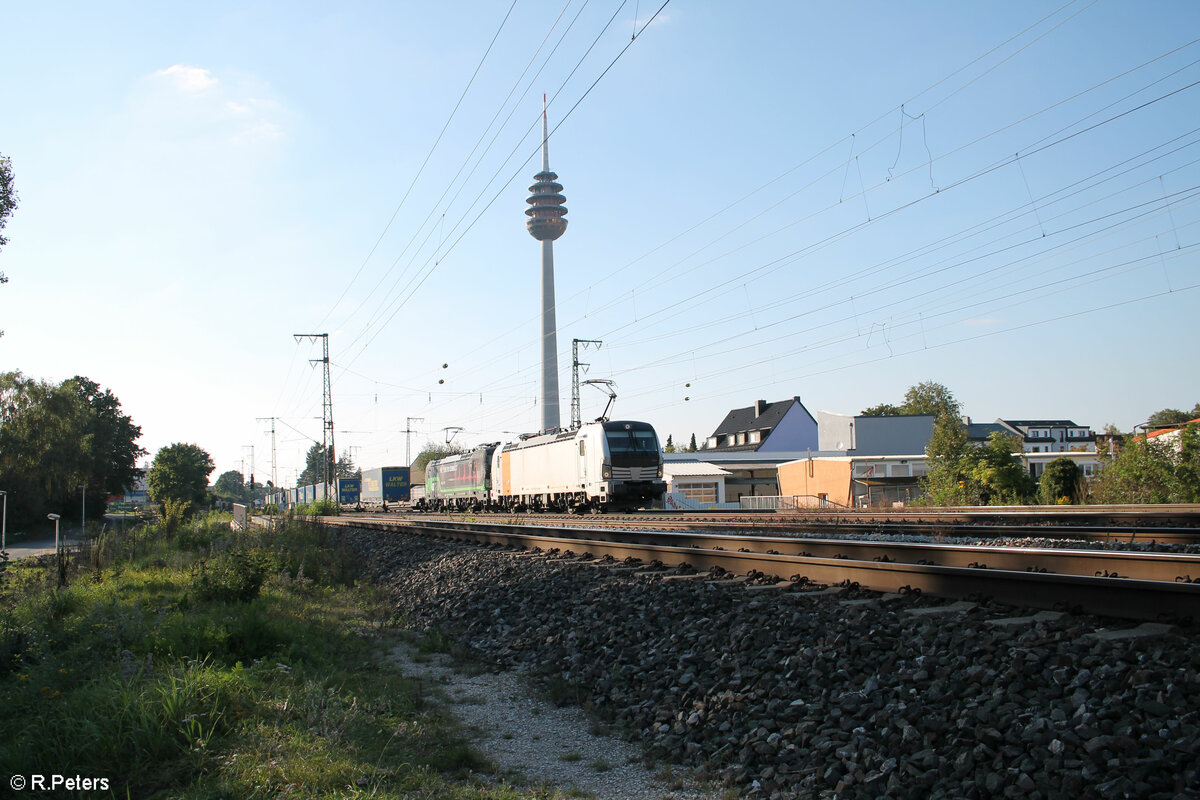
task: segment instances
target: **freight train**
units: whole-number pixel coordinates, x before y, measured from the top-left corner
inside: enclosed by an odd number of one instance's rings
[[[527,436],[509,444],[484,444],[465,454],[434,460],[426,468],[425,493],[421,506],[437,510],[574,511],[634,508],[649,505],[662,497],[666,488],[663,478],[663,460],[656,433],[649,423],[633,421],[597,421],[573,430]]]
[[[387,510],[389,505],[412,504],[415,508],[436,510],[549,511],[621,510],[649,506],[661,499],[665,491],[662,452],[654,428],[647,422],[598,420],[573,430],[526,435],[513,442],[483,444],[466,453],[432,461],[426,467],[424,485],[411,486],[408,467],[386,467],[363,471],[360,479],[339,479],[336,497],[343,508]],[[325,487],[319,484],[281,491],[269,500],[287,508],[324,499]]]

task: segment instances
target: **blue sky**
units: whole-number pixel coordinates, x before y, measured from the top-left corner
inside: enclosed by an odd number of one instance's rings
[[[457,444],[502,440],[539,426],[539,249],[524,228],[525,198],[537,167],[541,94],[550,95],[551,164],[566,189],[569,229],[555,247],[563,419],[570,413],[570,339],[603,339],[585,377],[616,381],[615,416],[650,420],[664,438],[706,437],[730,408],[799,395],[810,410],[850,412],[899,399],[922,379],[947,384],[973,419],[1050,417],[1128,429],[1162,407],[1191,408],[1200,398],[1196,361],[1200,152],[1200,7],[1193,2],[759,3],[668,2],[644,2],[489,2],[116,4],[6,3],[0,69],[0,152],[11,158],[21,199],[1,255],[0,367],[56,381],[81,373],[113,390],[139,425],[150,453],[174,441],[195,442],[213,454],[218,472],[246,467],[253,444],[258,478],[270,477],[269,417],[276,417],[278,476],[286,484],[321,428],[320,348],[291,334],[329,332],[337,444],[365,467],[404,462],[406,418],[415,417],[412,451],[458,427]],[[600,414],[606,397],[585,386],[583,417]]]

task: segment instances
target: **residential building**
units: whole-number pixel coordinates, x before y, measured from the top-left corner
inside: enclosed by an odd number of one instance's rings
[[[706,440],[702,449],[706,451],[748,451],[761,453],[782,452],[799,452],[818,449],[818,422],[802,404],[799,396],[787,400],[770,403],[759,399],[753,406],[731,410],[717,428]]]

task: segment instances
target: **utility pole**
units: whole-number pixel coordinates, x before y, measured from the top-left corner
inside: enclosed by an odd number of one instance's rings
[[[275,422],[277,418],[273,417],[263,418],[256,418],[256,421],[271,421],[271,483],[274,488],[278,488],[278,482],[276,470],[276,453]]]
[[[424,418],[420,418],[406,417],[406,429],[403,431],[406,435],[406,459],[405,466],[410,467],[412,463],[410,449],[410,434],[414,432],[411,428],[411,423],[415,421],[425,421]]]
[[[323,437],[322,441],[323,453],[324,484],[326,488],[326,497],[330,497],[331,479],[336,479],[336,450],[334,442],[334,426],[332,406],[330,364],[329,355],[329,334],[294,334],[295,340],[307,339],[314,340],[321,339],[323,344],[323,359],[310,359],[310,364],[323,363],[324,378],[323,383]]]
[[[571,418],[571,429],[576,430],[581,426],[580,389],[579,375],[580,367],[590,366],[579,361],[579,345],[583,343],[585,351],[588,345],[595,345],[598,350],[602,345],[602,341],[593,340],[572,339],[572,395]]]

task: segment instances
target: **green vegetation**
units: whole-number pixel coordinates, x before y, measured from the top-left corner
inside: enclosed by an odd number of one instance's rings
[[[1110,461],[1104,464],[1090,486],[1091,501],[1100,503],[1200,503],[1200,426],[1193,424],[1168,437],[1130,437]]]
[[[106,531],[72,562],[69,585],[58,589],[47,565],[30,559],[12,564],[0,578],[0,730],[4,731],[0,770],[8,776],[55,773],[109,778],[109,789],[95,796],[153,798],[508,798],[538,796],[467,779],[470,773],[485,767],[447,716],[426,695],[420,682],[404,677],[386,658],[388,605],[380,592],[358,581],[354,556],[323,528],[292,521],[273,531],[230,532],[226,518],[212,516],[170,527],[164,522],[121,535]]]
[[[863,410],[860,416],[887,416],[929,414],[939,418],[946,417],[958,417],[960,413],[960,405],[946,386],[932,381],[925,381],[909,388],[906,392],[904,403],[898,406],[886,402]]]
[[[0,487],[7,491],[9,532],[22,526],[45,522],[46,513],[58,513],[67,519],[78,519],[81,506],[81,486],[87,486],[88,518],[98,519],[108,494],[120,494],[140,474],[135,460],[146,452],[136,445],[141,430],[122,412],[119,400],[112,393],[86,378],[77,376],[58,384],[29,378],[16,371],[0,373]]]
[[[194,444],[174,443],[159,450],[147,474],[147,480],[150,497],[157,502],[164,504],[164,513],[171,517],[173,504],[184,517],[205,500],[207,492],[207,480],[214,468],[212,458],[206,451]]]
[[[1049,505],[1075,504],[1082,501],[1086,493],[1086,487],[1081,469],[1071,458],[1061,457],[1049,463],[1043,472],[1038,485],[1038,500],[1040,504]]]
[[[355,466],[346,452],[334,463],[333,450],[319,443],[314,443],[309,449],[306,455],[306,466],[304,470],[298,477],[296,486],[304,486],[325,483],[326,461],[332,470],[331,478],[348,478],[361,477],[361,470]]]
[[[466,448],[450,443],[443,443],[428,442],[413,460],[411,468],[413,474],[421,474],[429,462],[435,460],[467,452]]]

